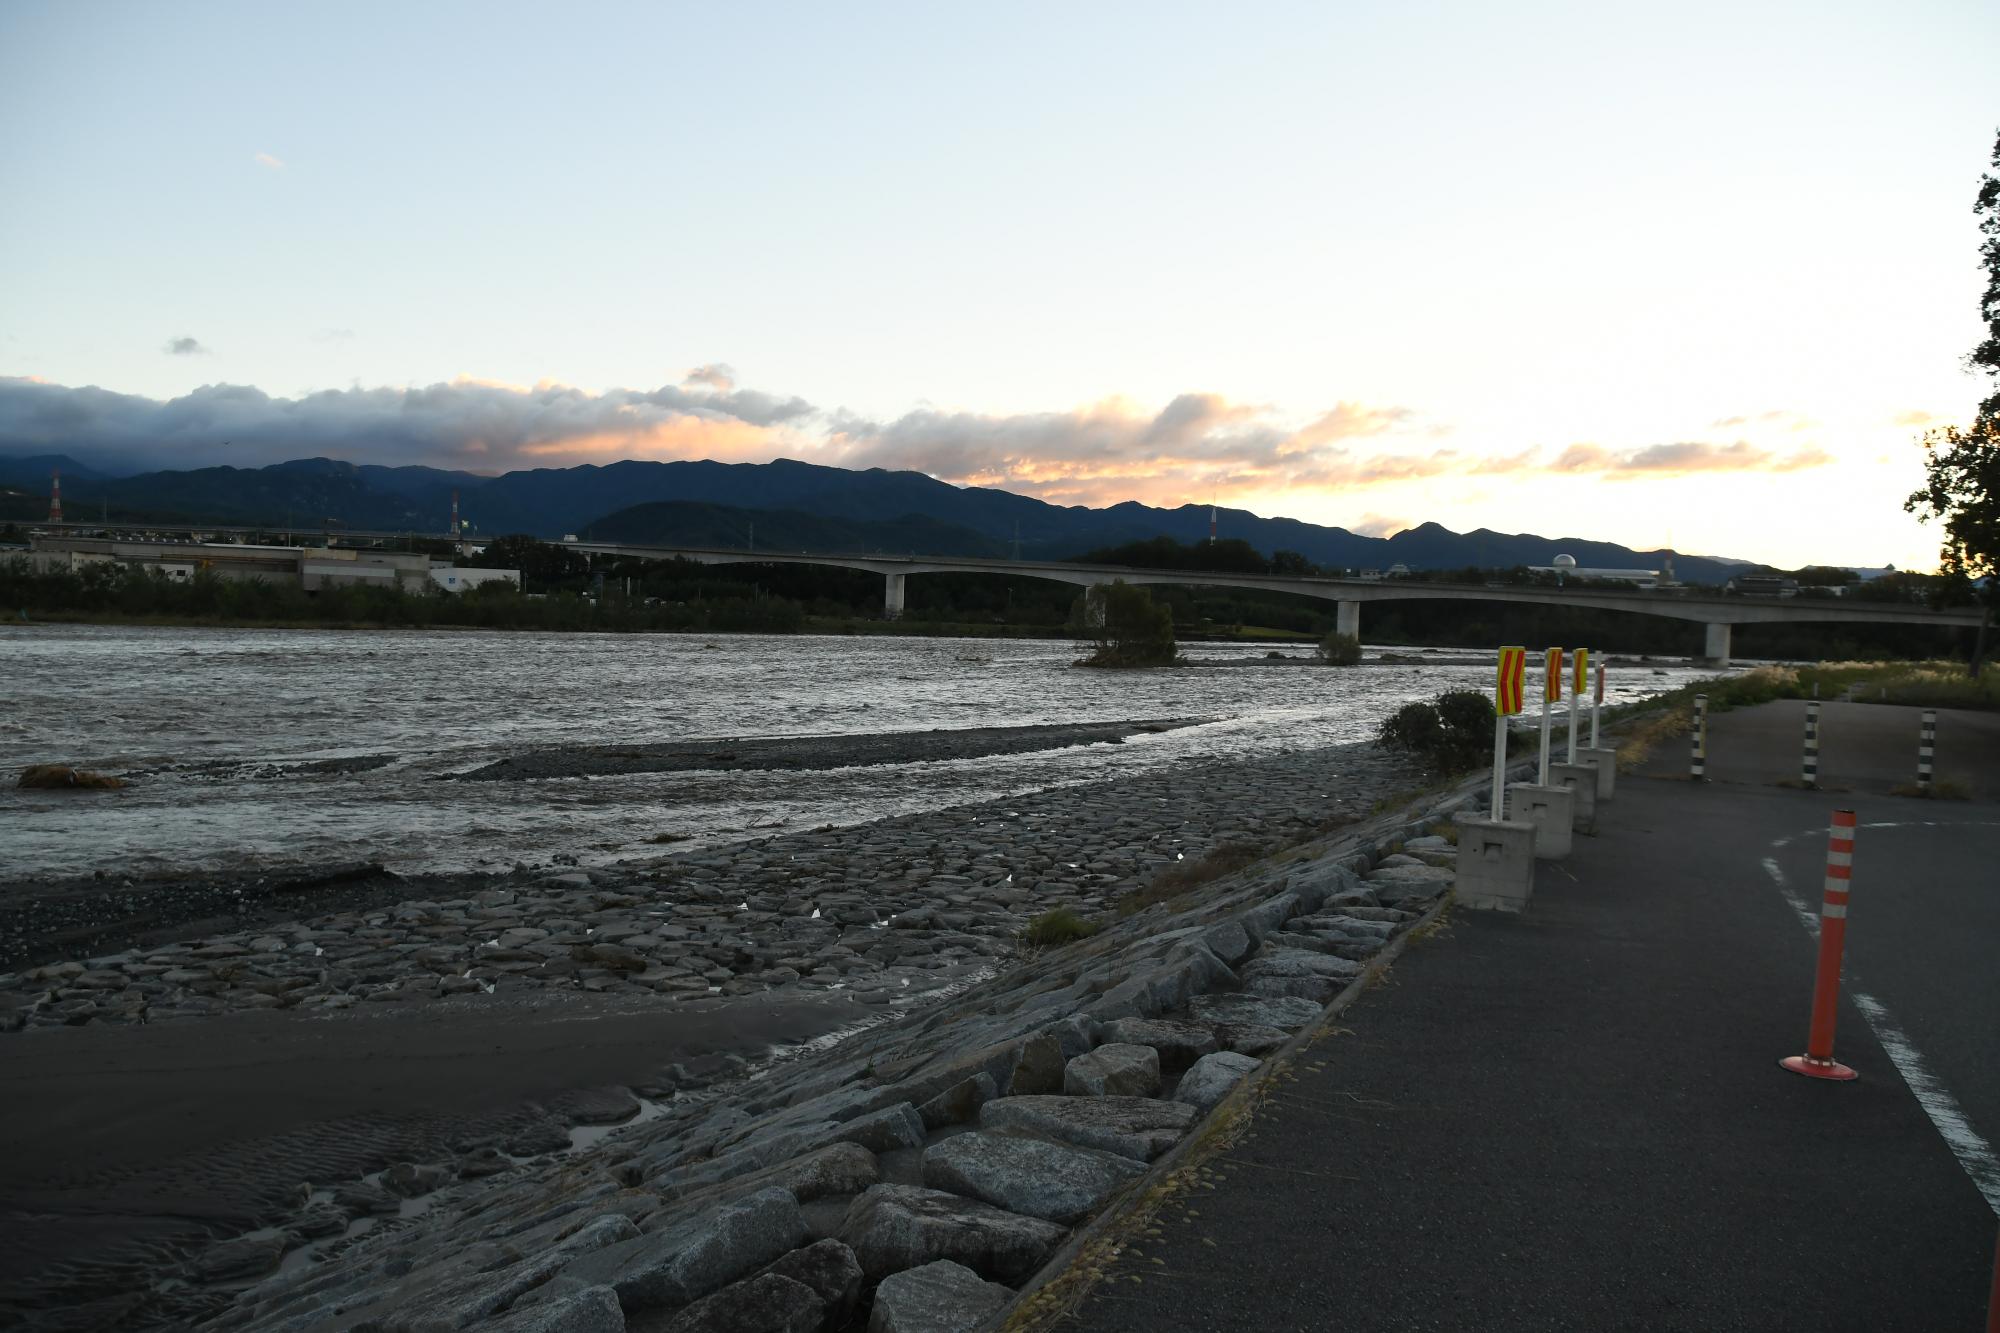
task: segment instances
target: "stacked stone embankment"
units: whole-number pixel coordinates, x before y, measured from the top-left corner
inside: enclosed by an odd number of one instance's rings
[[[1095,916],[1181,858],[1199,858],[1222,844],[1285,842],[1365,814],[1380,793],[1410,785],[1416,775],[1407,762],[1357,744],[1234,763],[1204,763],[1115,782],[1054,789],[868,824],[789,833],[609,868],[513,876],[460,896],[341,912],[0,974],[0,1032],[31,1026],[164,1020],[248,1009],[330,1010],[546,987],[691,1000],[787,988],[845,991],[865,1005],[891,1006],[1009,958],[1028,919],[1057,907]]]
[[[307,1262],[242,1290],[208,1326],[236,1330],[678,1330],[971,1330],[998,1317],[1082,1226],[1133,1188],[1269,1055],[1315,1024],[1383,949],[1441,902],[1451,883],[1454,846],[1431,832],[1447,801],[1416,822],[1382,820],[1311,842],[1113,922],[1097,936],[1032,957],[957,995],[736,1083],[677,1099],[590,1150],[438,1189],[422,1217],[326,1244]]]

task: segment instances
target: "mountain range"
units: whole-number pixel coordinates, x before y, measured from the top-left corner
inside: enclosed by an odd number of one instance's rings
[[[442,533],[448,528],[454,491],[470,531],[483,537],[522,532],[553,540],[568,534],[636,543],[736,546],[752,544],[768,549],[865,551],[1058,559],[1164,535],[1189,544],[1209,537],[1211,509],[1197,504],[1168,509],[1127,502],[1100,509],[1058,505],[996,489],[954,486],[918,472],[856,471],[785,459],[762,464],[635,461],[511,472],[495,477],[416,466],[390,468],[315,458],[255,468],[214,467],[114,477],[58,455],[0,459],[1,517],[19,521],[44,517],[51,469],[62,469],[66,511],[72,519],[108,515],[111,519]],[[1441,569],[1546,564],[1560,551],[1584,567],[1657,568],[1665,554],[1604,542],[1479,530],[1462,534],[1428,522],[1385,538],[1223,507],[1214,511],[1217,535],[1244,540],[1264,554],[1287,549],[1328,567]],[[1737,560],[1675,555],[1676,574],[1687,582],[1720,583],[1744,566]]]

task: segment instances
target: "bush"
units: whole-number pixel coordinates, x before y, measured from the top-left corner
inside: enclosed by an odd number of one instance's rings
[[[1032,947],[1054,947],[1094,935],[1100,928],[1098,924],[1081,917],[1070,909],[1058,908],[1033,918],[1023,932],[1023,941]]]
[[[1334,631],[1328,634],[1316,647],[1315,651],[1318,658],[1324,664],[1334,666],[1355,666],[1361,661],[1362,649],[1359,637]]]
[[[1489,697],[1478,691],[1459,690],[1444,693],[1431,702],[1414,702],[1402,706],[1384,720],[1378,731],[1379,744],[1409,753],[1448,775],[1476,768],[1493,744],[1494,707]]]
[[[1155,604],[1147,590],[1117,581],[1103,587],[1101,624],[1090,624],[1094,614],[1088,594],[1078,600],[1075,621],[1093,634],[1096,650],[1079,665],[1113,668],[1133,668],[1176,664],[1179,660],[1170,608]]]

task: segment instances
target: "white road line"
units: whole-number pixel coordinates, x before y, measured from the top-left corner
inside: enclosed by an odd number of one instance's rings
[[[1969,1122],[1948,1089],[1932,1071],[1911,1040],[1880,1002],[1860,988],[1859,979],[1848,971],[1842,989],[1851,998],[1913,1094],[1991,1209],[2000,1216],[2000,1158]],[[1793,891],[1774,857],[1766,857],[1761,864],[1815,942],[1819,934],[1819,915]],[[1804,833],[1773,842],[1773,850],[1808,834]],[[1864,826],[1874,828],[1897,826],[1885,823]]]

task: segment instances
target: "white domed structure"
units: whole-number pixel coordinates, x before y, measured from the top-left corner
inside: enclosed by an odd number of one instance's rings
[[[1573,556],[1566,554],[1557,554],[1552,561],[1552,566],[1557,569],[1572,570],[1576,568],[1577,562]]]

